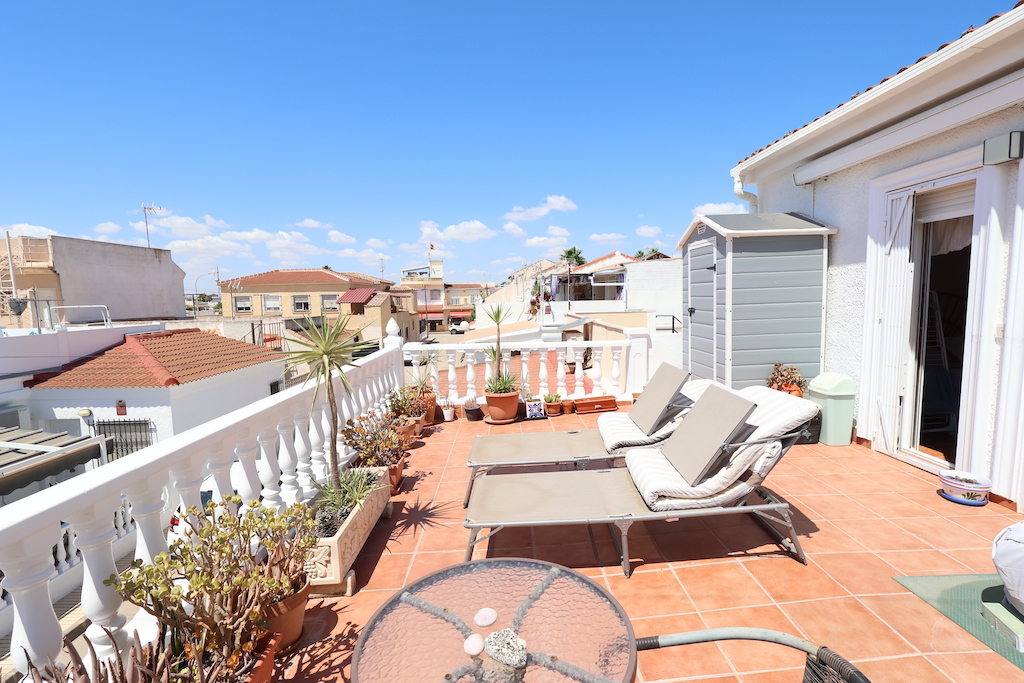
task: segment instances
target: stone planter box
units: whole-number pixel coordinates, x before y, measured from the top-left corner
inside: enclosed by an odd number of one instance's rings
[[[379,471],[377,481],[379,487],[357,505],[333,536],[319,539],[316,546],[309,551],[306,562],[306,570],[314,594],[351,595],[355,589],[355,577],[351,567],[378,519],[391,517],[391,508],[388,473],[387,468],[373,468]]]

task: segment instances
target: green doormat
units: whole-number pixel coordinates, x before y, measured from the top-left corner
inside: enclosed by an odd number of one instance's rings
[[[1018,652],[1010,639],[1000,634],[986,618],[983,603],[999,603],[1003,595],[1002,582],[997,574],[975,574],[971,575],[955,575],[892,577],[898,582],[1019,668],[1024,669],[1024,653]]]

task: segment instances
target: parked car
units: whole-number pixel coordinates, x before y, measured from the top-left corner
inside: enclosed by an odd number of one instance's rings
[[[449,327],[449,332],[452,334],[463,334],[470,329],[469,323],[466,321],[457,322],[452,322]]]

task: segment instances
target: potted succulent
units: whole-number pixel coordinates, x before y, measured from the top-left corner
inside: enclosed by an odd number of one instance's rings
[[[455,407],[452,401],[446,397],[438,398],[438,404],[441,408],[444,420],[444,421],[449,422],[455,420]]]
[[[350,468],[341,474],[341,486],[337,489],[317,485],[319,493],[315,510],[316,527],[314,531],[318,539],[307,555],[306,568],[310,583],[316,593],[353,595],[355,587],[355,576],[351,572],[352,565],[378,519],[390,518],[392,509],[389,493],[388,471],[382,467],[372,468]]]
[[[559,394],[545,394],[543,398],[544,406],[547,415],[552,416],[556,416],[562,414],[562,409],[561,398]]]
[[[426,377],[421,377],[417,382],[415,389],[418,393],[418,397],[421,401],[419,405],[422,407],[423,423],[427,425],[433,424],[436,419],[436,405],[437,397]]]
[[[392,495],[397,495],[403,479],[403,472],[407,457],[407,452],[412,440],[411,437],[401,434],[394,428],[395,414],[370,411],[369,413],[347,421],[341,432],[342,441],[355,450],[362,465],[369,467],[384,467],[388,469]]]
[[[294,504],[281,513],[252,501],[242,514],[236,514],[242,499],[236,495],[218,503],[211,501],[204,512],[192,506],[182,518],[186,530],[147,566],[137,559],[126,571],[107,580],[123,598],[155,616],[161,630],[160,642],[166,642],[175,657],[197,642],[205,651],[218,653],[233,671],[254,664],[256,642],[268,632],[281,632],[280,648],[286,649],[301,636],[303,615],[310,588],[305,568],[307,552],[315,543],[312,512],[304,504]]]
[[[803,398],[803,393],[807,386],[807,380],[802,377],[798,369],[794,366],[785,366],[781,363],[776,363],[772,373],[766,380],[766,385],[771,388],[777,390],[799,397]]]
[[[463,408],[467,421],[478,421],[482,420],[484,416],[482,411],[476,398],[471,397],[464,399]]]
[[[410,387],[403,387],[389,392],[385,398],[386,405],[393,416],[392,427],[401,434],[410,437],[418,434],[417,425],[422,432],[422,425],[421,420],[422,412],[418,415],[414,415],[417,398]]]
[[[504,424],[516,421],[519,399],[518,384],[518,377],[503,367],[500,326],[509,316],[509,310],[498,304],[486,310],[487,315],[496,326],[496,343],[492,351],[492,356],[494,360],[494,372],[485,384],[485,393],[488,409],[488,417],[486,421],[492,424]]]

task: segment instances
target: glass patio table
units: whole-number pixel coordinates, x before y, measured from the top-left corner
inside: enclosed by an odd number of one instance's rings
[[[419,683],[524,682],[632,683],[636,669],[636,644],[630,621],[621,606],[606,590],[578,572],[547,562],[529,559],[489,558],[455,565],[427,575],[399,591],[376,612],[361,633],[353,653],[352,683]]]

